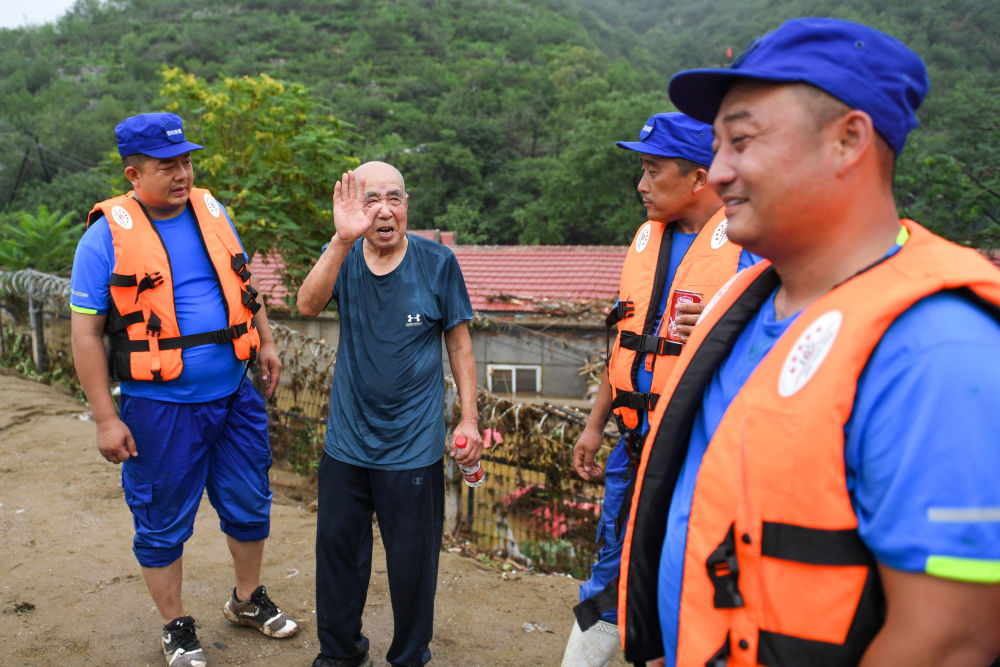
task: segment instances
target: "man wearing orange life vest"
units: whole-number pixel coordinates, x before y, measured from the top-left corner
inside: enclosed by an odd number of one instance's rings
[[[258,303],[242,246],[224,208],[205,190],[194,188],[190,153],[203,147],[185,140],[181,118],[168,112],[132,116],[115,127],[118,146],[133,192],[96,204],[76,251],[71,282],[72,340],[75,367],[95,418],[99,451],[111,463],[122,463],[122,486],[135,523],[134,551],[152,597],[163,619],[162,649],[168,666],[204,666],[207,661],[196,635],[194,619],[185,614],[181,599],[183,545],[191,534],[200,499],[206,487],[233,556],[236,584],[222,610],[230,622],[255,628],[269,637],[289,637],[299,629],[296,621],[276,607],[259,581],[264,542],[268,535],[271,497],[268,475],[271,460],[264,400],[244,375],[249,365],[258,358],[270,397],[278,383],[281,367],[263,306]],[[115,411],[108,380],[121,381],[120,413]],[[106,333],[110,344],[106,354],[102,338]]]
[[[715,123],[715,155],[708,178],[726,205],[731,239],[770,259],[740,274],[705,310],[664,391],[672,396],[651,414],[622,555],[619,617],[627,660],[642,662],[665,654],[667,665],[988,665],[1000,652],[1000,460],[995,421],[1000,389],[1000,273],[973,250],[960,248],[897,216],[892,189],[893,168],[929,86],[925,66],[917,55],[889,35],[845,20],[794,19],[756,41],[727,69],[682,71],[670,83],[671,100],[688,115]]]
[[[593,460],[601,445],[609,411],[614,413],[623,436],[607,461],[606,482],[598,538],[603,542],[589,580],[580,587],[580,604],[575,609],[576,619],[564,654],[563,665],[605,665],[618,650],[616,596],[622,534],[617,521],[635,469],[633,460],[647,428],[646,413],[660,399],[660,392],[704,303],[679,303],[680,317],[670,317],[671,306],[681,294],[707,301],[736,271],[760,260],[728,240],[722,202],[707,184],[707,166],[711,161],[712,127],[674,111],[652,115],[641,129],[638,142],[617,142],[619,147],[640,153],[643,172],[638,188],[649,218],[637,231],[623,267],[619,299],[606,324],[618,330],[603,379],[586,427],[574,449],[574,466],[583,479],[595,479],[602,472]]]

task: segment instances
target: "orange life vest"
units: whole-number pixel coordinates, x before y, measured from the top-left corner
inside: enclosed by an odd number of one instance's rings
[[[1000,318],[1000,273],[976,252],[950,243],[908,220],[903,221],[911,236],[898,253],[840,285],[807,307],[777,342],[732,401],[709,444],[698,473],[688,525],[678,631],[677,665],[855,665],[884,621],[884,602],[875,561],[860,539],[845,477],[844,428],[850,416],[858,380],[873,350],[892,321],[920,299],[943,290],[963,290]],[[657,579],[669,505],[704,389],[745,326],[779,284],[777,275],[766,261],[739,274],[710,306],[687,344],[667,387],[672,399],[650,415],[650,446],[644,447],[623,548],[619,590],[620,628],[627,660],[649,659],[663,654],[657,610]]]
[[[191,189],[189,204],[194,213],[200,235],[219,282],[229,326],[221,330],[181,335],[175,309],[171,263],[161,239],[142,204],[128,193],[96,204],[88,216],[88,226],[103,215],[107,218],[115,252],[115,265],[109,283],[110,301],[105,330],[109,337],[109,369],[112,378],[122,380],[166,381],[178,378],[183,368],[182,349],[197,345],[232,342],[237,359],[253,359],[260,345],[259,334],[251,319],[261,305],[256,301],[257,291],[249,284],[250,274],[239,241],[221,208],[208,190]]]
[[[639,428],[642,421],[638,411],[649,411],[654,408],[660,395],[659,388],[663,386],[673,367],[682,345],[659,335],[657,315],[670,263],[672,227],[662,222],[648,221],[638,229],[623,266],[618,305],[609,315],[606,321],[608,328],[617,324],[619,328],[607,364],[613,399],[612,408],[621,430]],[[685,290],[700,293],[707,302],[729,278],[736,273],[742,248],[727,239],[724,209],[720,208],[706,223],[693,241],[675,272],[667,300],[669,306],[673,290]],[[639,367],[643,362],[653,373],[650,393],[636,391]],[[662,320],[669,319],[666,312]]]

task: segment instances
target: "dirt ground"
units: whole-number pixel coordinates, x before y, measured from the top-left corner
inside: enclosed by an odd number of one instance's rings
[[[160,618],[151,601],[131,551],[132,525],[120,485],[119,468],[103,460],[96,451],[94,428],[84,405],[55,389],[0,368],[0,665],[163,665],[159,642]],[[211,665],[309,665],[319,649],[315,633],[314,552],[315,513],[308,509],[316,493],[302,478],[276,467],[272,472],[274,498],[271,535],[265,553],[262,578],[274,600],[303,624],[302,632],[289,640],[271,640],[250,629],[230,626],[220,611],[233,584],[230,558],[215,515],[206,497],[202,502],[194,534],[185,547],[184,601],[187,612],[198,620],[200,638]],[[563,576],[510,572],[447,551],[441,554],[436,610],[433,665],[558,665],[571,624],[579,581]],[[376,552],[364,623],[376,664],[381,664],[391,639],[392,623],[382,547],[376,530]]]

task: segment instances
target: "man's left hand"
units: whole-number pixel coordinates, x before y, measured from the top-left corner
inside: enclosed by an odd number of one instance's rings
[[[705,303],[682,303],[677,306],[678,315],[676,319],[676,333],[682,340],[682,342],[686,342],[706,305]]]
[[[465,436],[467,443],[466,447],[460,449],[453,446],[449,448],[450,454],[458,464],[469,467],[475,464],[481,457],[483,446],[483,440],[478,428],[478,423],[462,421],[455,428],[453,434],[453,440],[459,436]]]
[[[282,366],[281,362],[277,354],[276,347],[273,343],[262,344],[258,354],[261,376],[266,385],[265,398],[270,399],[278,385]]]

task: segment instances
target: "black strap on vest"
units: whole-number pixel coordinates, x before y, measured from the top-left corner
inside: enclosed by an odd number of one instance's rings
[[[164,280],[161,273],[157,271],[151,274],[147,274],[139,281],[135,275],[130,275],[114,273],[113,272],[109,280],[109,285],[119,287],[138,287],[135,301],[138,302],[139,295],[145,290],[154,288],[162,284]]]
[[[243,254],[231,255],[231,267],[245,283],[250,280],[251,274],[247,267],[247,262],[245,257]]]
[[[258,293],[256,289],[247,284],[246,289],[241,290],[241,299],[243,306],[247,308],[254,315],[260,310],[261,304],[255,300]]]
[[[663,356],[679,356],[682,349],[682,344],[663,337],[659,337],[651,335],[641,335],[627,331],[623,331],[621,335],[620,342],[622,347],[641,353],[648,353]]]
[[[811,528],[789,524],[770,522],[762,523],[761,552],[763,556],[816,565],[851,566],[867,566],[872,564],[872,557],[855,529],[829,530]]]
[[[883,624],[886,611],[884,596],[875,561],[855,530],[826,530],[773,522],[763,522],[760,549],[763,556],[808,564],[831,566],[867,566],[868,572],[853,620],[843,644],[835,644],[761,630],[759,635],[757,660],[759,664],[774,667],[792,664],[819,664],[837,667],[853,666],[859,663],[865,650]]]
[[[731,522],[725,537],[706,560],[706,568],[714,589],[713,603],[716,608],[723,609],[744,607],[744,601],[738,586],[739,568],[735,550],[735,539],[734,524]]]
[[[671,223],[664,230],[660,243],[658,256],[653,278],[653,285],[650,296],[650,301],[646,309],[646,316],[641,331],[648,333],[652,332],[658,323],[658,306],[663,297],[664,292],[669,290],[670,286],[666,284],[668,275],[673,237],[675,226]],[[640,365],[644,363],[644,356],[638,353],[633,360],[630,375],[633,388],[638,386],[638,374]],[[655,356],[652,362],[655,366]]]
[[[109,280],[109,285],[119,287],[131,287],[137,284],[136,276],[126,274],[112,273]]]
[[[146,334],[149,336],[158,337],[161,335],[162,327],[162,320],[154,312],[150,312],[150,315],[147,321],[146,330]]]
[[[140,310],[121,316],[110,313],[107,319],[106,332],[110,337],[123,331],[132,324],[144,321],[144,313]],[[112,325],[112,319],[114,322]]]
[[[713,374],[728,354],[735,340],[778,284],[779,278],[770,267],[762,273],[708,331],[705,338],[694,354],[674,391],[652,442],[632,530],[631,556],[627,566],[629,583],[626,609],[619,609],[619,615],[625,614],[625,656],[627,661],[649,660],[663,655],[662,638],[657,609],[656,580],[671,498],[686,452],[694,419],[702,400],[704,391]]]
[[[634,305],[632,301],[619,301],[617,305],[612,309],[606,317],[605,322],[606,328],[609,328],[615,325],[621,320],[632,316],[634,312]]]
[[[242,323],[214,331],[159,339],[158,344],[159,350],[182,349],[211,343],[220,344],[227,343],[247,333],[248,329],[248,323]],[[112,350],[125,352],[148,351],[149,343],[145,340],[132,340],[118,338],[110,340]],[[155,316],[151,315],[151,320]]]
[[[655,407],[660,394],[649,392],[639,392],[618,390],[615,397],[612,402],[611,408],[626,407],[637,410],[648,411],[652,411]]]

